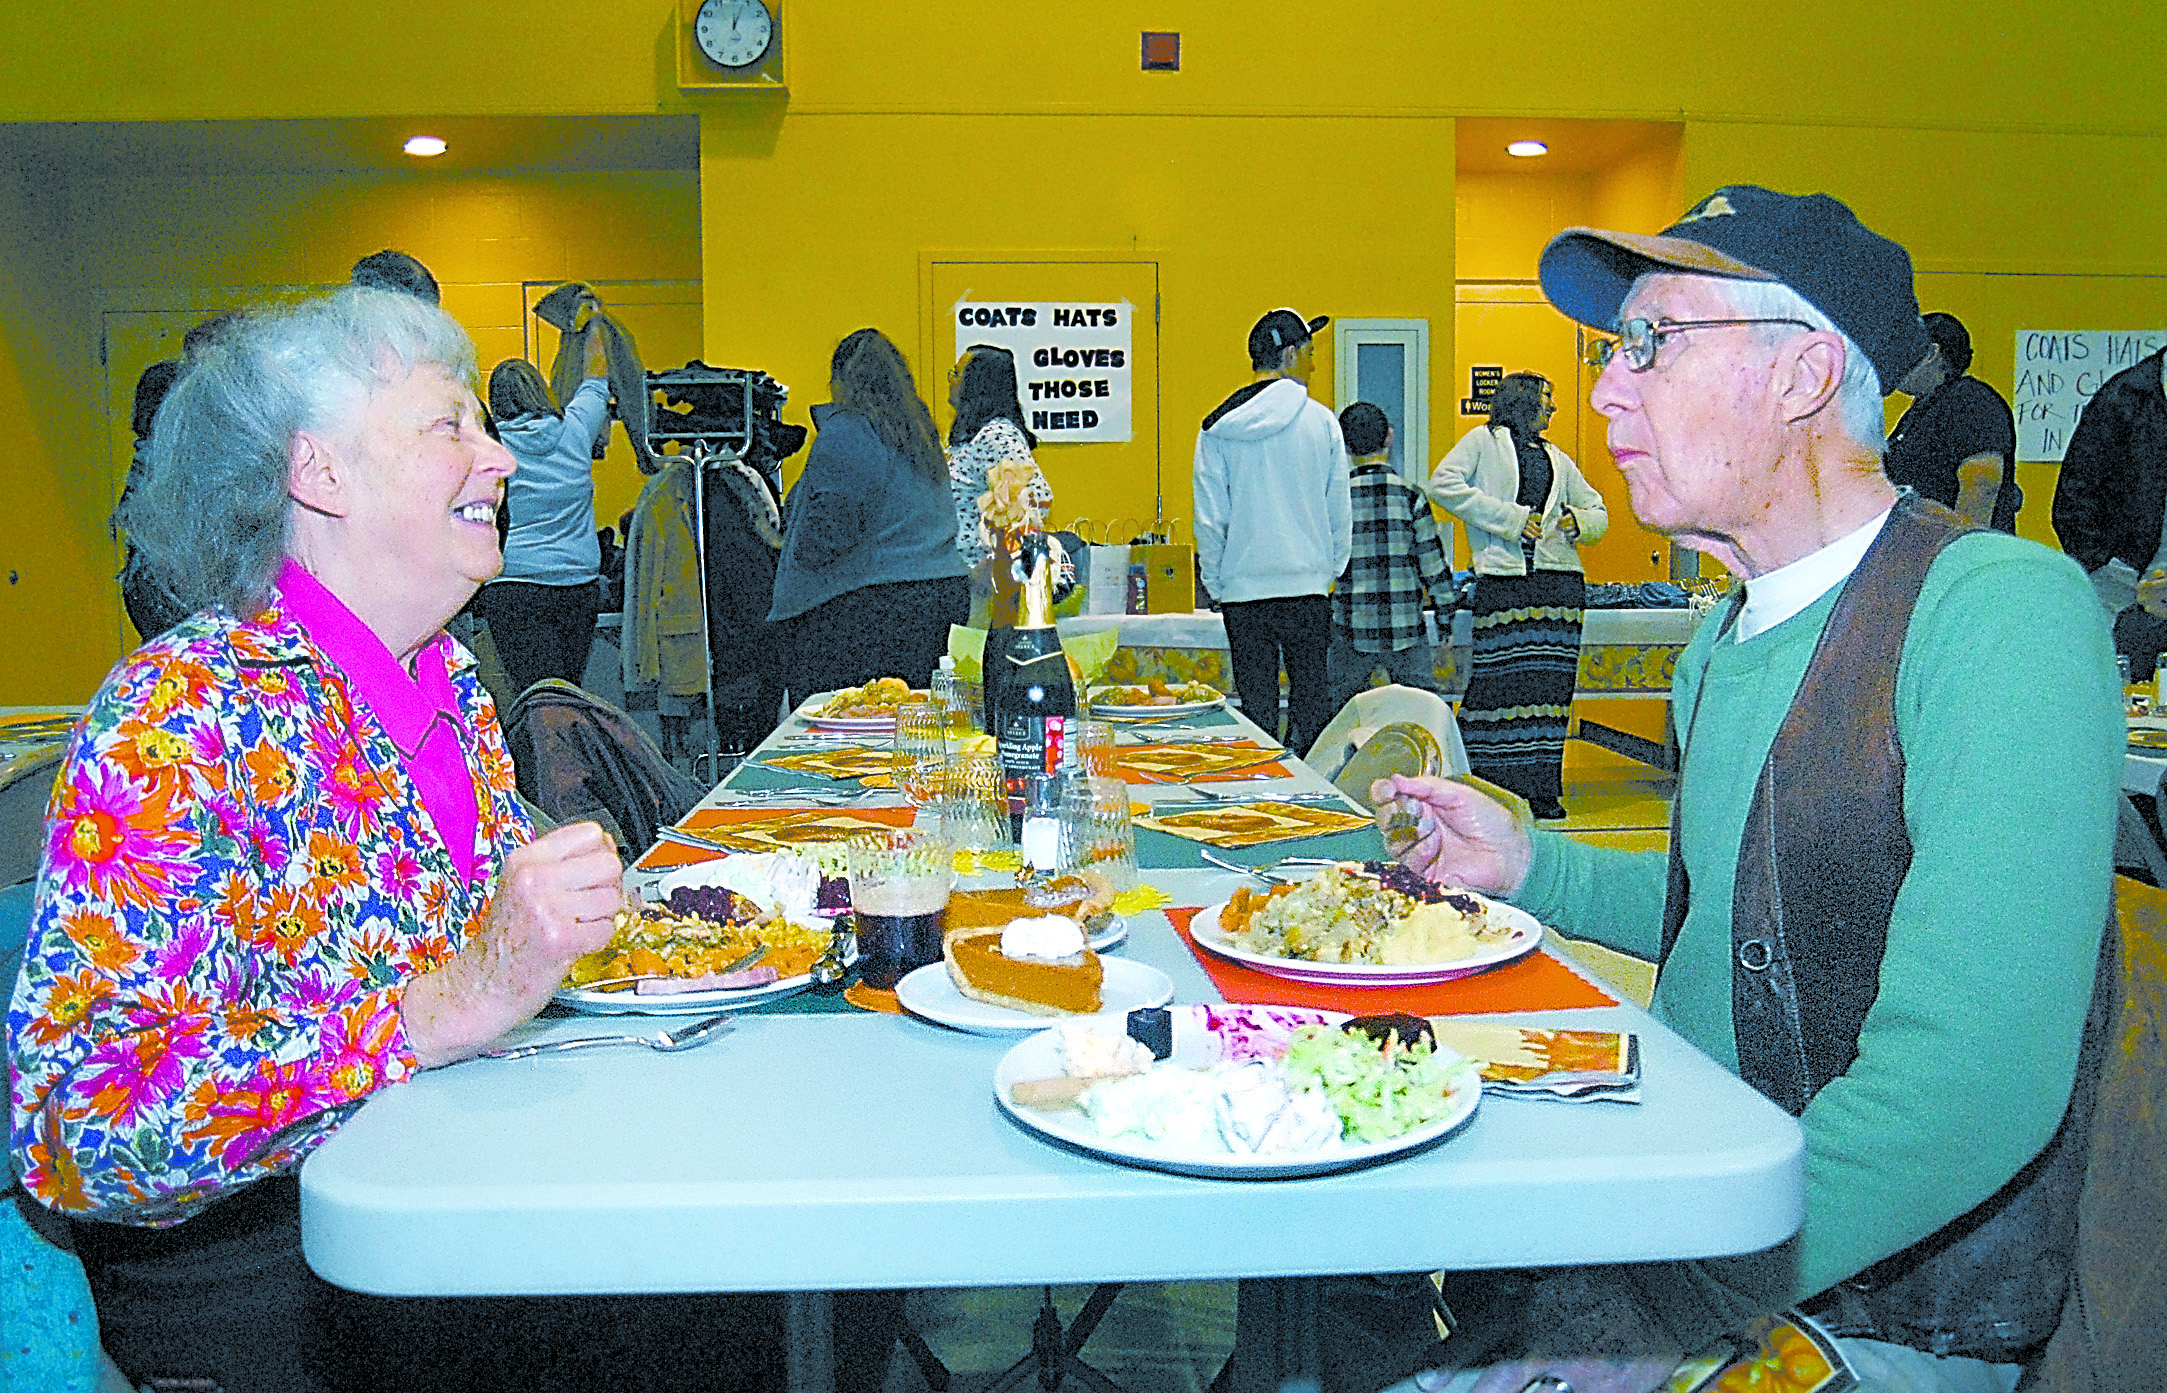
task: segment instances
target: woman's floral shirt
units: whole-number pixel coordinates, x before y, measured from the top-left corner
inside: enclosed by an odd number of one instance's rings
[[[448,667],[466,727],[460,734],[476,784],[481,875],[470,885],[452,863],[397,748],[298,624],[269,609],[248,621],[201,613],[130,656],[110,676],[77,728],[48,810],[45,850],[24,966],[8,1013],[14,1164],[32,1193],[53,1209],[148,1226],[178,1222],[224,1192],[296,1165],[375,1090],[417,1070],[399,1015],[405,978],[442,963],[477,929],[507,852],[533,835],[515,794],[514,769],[471,655],[454,645]]]

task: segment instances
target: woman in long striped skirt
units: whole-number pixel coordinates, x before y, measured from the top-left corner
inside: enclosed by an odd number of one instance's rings
[[[1458,719],[1473,772],[1526,797],[1536,818],[1562,819],[1562,757],[1578,664],[1586,581],[1576,544],[1600,539],[1609,521],[1603,501],[1568,456],[1541,436],[1554,411],[1550,383],[1538,374],[1521,372],[1504,377],[1491,403],[1488,424],[1466,434],[1438,465],[1428,486],[1431,498],[1466,527],[1476,578],[1473,600],[1473,667]]]

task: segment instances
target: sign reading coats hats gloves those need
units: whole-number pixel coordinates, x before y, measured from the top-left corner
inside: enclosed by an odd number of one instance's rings
[[[953,361],[980,343],[1009,350],[1015,358],[1019,394],[1029,430],[1045,444],[1129,442],[1132,438],[1132,326],[1134,307],[1128,301],[1064,303],[1046,302],[978,302],[960,299],[952,309]]]
[[[2107,380],[2167,346],[2167,331],[2031,331],[2017,331],[2015,336],[2013,409],[2016,432],[2016,459],[2023,461],[2060,462],[2085,405]]]

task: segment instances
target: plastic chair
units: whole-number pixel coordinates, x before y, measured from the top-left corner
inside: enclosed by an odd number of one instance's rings
[[[11,1192],[0,1198],[0,1261],[9,1275],[9,1314],[6,1347],[0,1351],[0,1387],[48,1390],[52,1393],[91,1393],[100,1387],[105,1360],[98,1342],[96,1315],[88,1282],[77,1256],[49,1242],[22,1217]],[[0,979],[12,985],[17,978],[30,924],[35,883],[25,882],[0,890]],[[0,1192],[13,1191],[13,1176]]]
[[[1428,730],[1440,748],[1443,774],[1466,774],[1470,767],[1450,703],[1435,693],[1397,684],[1361,691],[1344,706],[1325,727],[1304,758],[1311,767],[1328,779],[1336,779],[1354,753],[1385,727],[1397,723],[1410,723]],[[1367,787],[1356,797],[1367,803]]]
[[[531,686],[512,703],[503,721],[515,766],[519,795],[559,823],[593,819],[611,833],[628,864],[656,841],[660,829],[678,821],[699,801],[703,791],[694,781],[671,766],[650,737],[624,711],[566,681],[548,678]]]

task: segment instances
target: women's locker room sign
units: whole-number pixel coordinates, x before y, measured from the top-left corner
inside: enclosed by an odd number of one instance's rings
[[[1030,430],[1044,443],[1120,443],[1132,440],[1132,306],[1128,301],[1069,303],[976,302],[960,299],[952,309],[953,361],[977,344],[1008,349],[1016,360],[1019,392]]]

